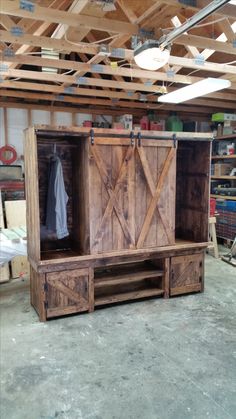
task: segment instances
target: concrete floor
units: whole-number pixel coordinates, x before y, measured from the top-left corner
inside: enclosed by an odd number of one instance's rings
[[[168,300],[159,299],[114,306],[109,308],[98,310],[92,314],[79,315],[50,321],[44,324],[39,322],[36,314],[29,304],[28,283],[20,281],[2,286],[1,315],[1,419],[150,419],[211,419],[236,418],[236,269],[225,263],[208,256],[206,263],[206,292],[202,294],[180,297]]]

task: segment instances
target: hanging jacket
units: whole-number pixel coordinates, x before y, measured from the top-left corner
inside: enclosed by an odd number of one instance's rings
[[[49,179],[47,200],[46,221],[46,225],[47,229],[56,232],[57,238],[61,239],[69,235],[67,227],[67,216],[66,207],[68,200],[68,196],[65,190],[63,175],[62,165],[59,156],[54,156],[50,162],[50,166]]]

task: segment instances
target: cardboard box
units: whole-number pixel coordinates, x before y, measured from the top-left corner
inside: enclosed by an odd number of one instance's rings
[[[233,167],[232,163],[215,163],[214,166],[214,176],[220,176],[229,175]]]
[[[134,129],[133,128],[133,115],[131,114],[125,114],[123,115],[118,117],[117,120],[119,122],[123,124],[125,129],[130,130]]]

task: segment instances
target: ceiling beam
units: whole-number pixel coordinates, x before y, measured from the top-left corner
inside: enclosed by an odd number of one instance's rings
[[[73,13],[80,14],[84,8],[85,8],[89,1],[90,0],[74,0],[70,7],[69,7],[68,11]],[[60,23],[55,30],[51,36],[53,38],[59,39],[63,38],[68,28],[68,25],[62,24]]]
[[[125,112],[118,109],[105,108],[101,107],[98,109],[99,108],[78,107],[78,105],[74,107],[68,106],[56,106],[52,104],[48,105],[40,105],[32,103],[30,104],[24,104],[17,102],[9,102],[11,101],[3,102],[5,101],[0,101],[0,108],[26,109],[40,110],[57,112],[80,113],[100,115],[102,114],[105,115],[119,115]],[[140,117],[142,113],[142,111],[137,110],[136,112]]]
[[[89,28],[101,31],[105,31],[115,33],[134,34],[138,34],[138,25],[132,24],[126,22],[114,20],[92,16],[73,13],[65,11],[57,10],[52,10],[46,7],[42,7],[37,4],[35,6],[34,13],[20,8],[18,0],[4,0],[1,5],[1,13],[8,15],[13,16],[25,17],[30,19],[39,20],[52,23],[65,24],[72,27]]]
[[[111,99],[103,99],[80,97],[65,95],[52,94],[33,93],[13,90],[1,89],[0,92],[0,96],[5,97],[11,97],[20,98],[24,99],[28,101],[35,100],[55,101],[72,104],[80,104],[89,105],[106,106],[110,107],[114,105]],[[210,100],[206,98],[207,99],[196,99],[188,102],[188,106],[194,105],[201,106],[208,106],[212,108],[225,109],[234,109],[236,104],[214,100]],[[125,101],[119,100],[118,107],[125,108],[129,108],[132,114],[132,109],[159,109],[160,104],[156,102],[152,102],[144,103],[136,101]]]
[[[122,92],[118,92],[106,90],[100,90],[81,88],[73,88],[73,91],[69,96],[67,92],[67,96],[74,97],[75,95],[84,97],[87,96],[86,101],[90,103],[91,98],[99,97],[113,99],[111,104],[119,106],[121,99],[126,99],[129,104],[133,101],[138,101],[143,108],[148,108],[151,103],[157,103],[157,95],[152,95],[148,96],[146,102],[140,101],[140,96],[136,93],[134,93],[131,98],[128,94]],[[65,91],[63,86],[58,86],[50,84],[31,83],[27,82],[11,81],[4,81],[2,85],[0,92],[4,89],[8,88],[13,90],[14,89],[18,91],[23,90],[27,91],[53,93],[64,96],[65,95]],[[214,99],[220,99],[220,102],[214,101],[210,101],[206,102],[205,98],[206,99],[212,98],[213,94],[208,95],[203,99],[195,99],[194,103],[203,105],[207,106],[207,104],[213,108],[216,103],[218,108],[227,109],[232,109],[235,105],[235,95],[228,93],[216,93]],[[27,98],[27,92],[24,92],[26,100]],[[170,91],[176,90],[172,88],[167,89]],[[233,103],[227,102],[229,101],[233,101]]]
[[[206,37],[199,36],[193,35],[181,35],[181,36],[174,40],[174,43],[185,46],[185,45],[189,45],[194,46],[198,48],[205,48],[213,50],[219,52],[223,52],[221,53],[236,55],[236,49],[233,45],[232,43],[223,42],[213,39]]]
[[[119,109],[103,108],[101,107],[100,109],[76,107],[58,107],[51,105],[50,106],[33,104],[23,104],[18,102],[14,102],[6,101],[8,102],[0,101],[0,107],[7,108],[11,108],[30,109],[49,110],[59,112],[83,113],[89,114],[88,113],[101,115],[112,114],[119,114],[121,113]],[[204,108],[200,106],[198,110],[194,107],[178,105],[176,108],[176,105],[165,104],[165,109],[163,109],[163,105],[159,105],[159,111],[169,111],[188,112],[192,114],[201,113],[203,117],[207,115],[211,116],[209,115],[215,110],[207,107]],[[141,115],[143,114],[141,110]]]
[[[10,70],[0,73],[4,76],[32,80],[37,80],[53,82],[65,83],[69,85],[79,84],[77,79],[78,78],[72,75],[52,74],[43,72],[22,70],[14,69],[8,69]],[[88,87],[92,86],[101,87],[107,87],[111,88],[127,90],[128,91],[133,90],[137,90],[147,92],[156,92],[160,91],[160,87],[155,85],[151,86],[142,83],[128,82],[120,82],[112,80],[99,79],[88,77],[90,78],[85,78],[81,81],[80,85],[84,85]],[[185,80],[186,84],[191,84],[190,78]],[[185,79],[185,76],[178,76],[183,82]],[[167,79],[167,75],[163,73],[164,77]]]
[[[76,45],[67,41],[63,39],[55,39],[49,38],[45,36],[37,36],[26,34],[19,36],[12,35],[10,32],[4,30],[0,30],[0,41],[19,45],[23,44],[24,45],[28,45],[33,47],[46,48],[50,48],[62,52],[68,53],[72,52],[83,53],[94,55],[98,53],[98,45],[89,45],[85,43],[80,42]]]
[[[163,2],[164,3],[169,5],[178,7],[180,10],[183,9],[191,10],[192,12],[196,13],[203,8],[209,4],[209,0],[197,0],[197,6],[193,6],[190,1],[189,1],[185,3],[178,0],[162,0]],[[219,17],[226,16],[232,19],[236,18],[236,7],[230,4],[227,4],[220,9],[215,12],[214,12],[213,16]]]
[[[8,57],[4,59],[4,56],[0,55],[0,59],[3,61],[33,66],[49,67],[68,70],[69,69],[85,73],[87,72],[114,75],[112,76],[134,77],[153,80],[158,80],[163,73],[135,68],[130,69],[118,66],[115,70],[109,65],[99,65],[99,67],[95,67],[87,61],[87,63],[62,59],[56,60],[48,58],[42,58],[37,56],[23,55],[18,55],[18,54],[12,57]],[[210,62],[206,62],[203,64],[197,64],[194,59],[174,56],[170,56],[169,61],[169,65],[182,65],[180,66],[194,69],[198,69],[202,71],[208,71],[220,73],[236,74],[236,66]]]

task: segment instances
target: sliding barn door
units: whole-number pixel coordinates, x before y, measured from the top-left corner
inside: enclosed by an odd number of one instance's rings
[[[172,141],[164,140],[144,140],[138,142],[136,150],[135,184],[136,188],[135,193],[135,236],[136,248],[141,248],[172,245],[175,241],[175,195],[176,173],[176,149]]]
[[[122,138],[94,138],[94,144],[89,146],[89,183],[90,203],[89,207],[90,215],[90,252],[95,253],[115,251],[123,249],[130,249],[135,248],[135,225],[134,214],[135,198],[134,194],[135,168],[135,148],[130,139]]]

